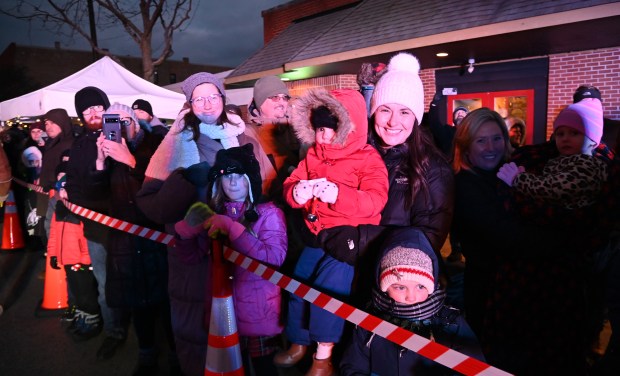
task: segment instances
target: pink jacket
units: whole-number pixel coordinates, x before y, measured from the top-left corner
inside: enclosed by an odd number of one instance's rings
[[[239,334],[243,336],[272,336],[281,333],[283,329],[281,322],[281,289],[277,286],[240,267],[234,267],[233,298]],[[245,230],[242,235],[233,242],[226,244],[237,251],[272,267],[277,268],[284,262],[287,248],[287,238],[285,221],[283,212],[272,203],[256,205],[259,219],[251,225],[251,231]],[[189,264],[197,263],[202,257],[210,257],[210,239],[204,230],[201,235],[193,239],[176,239],[175,250],[182,261]],[[244,211],[243,203],[231,202],[226,204],[226,215],[237,221],[242,220]],[[206,299],[210,306],[212,290],[208,289]],[[205,323],[208,327],[208,316]],[[205,278],[211,278],[210,274]],[[210,315],[207,310],[206,316]]]

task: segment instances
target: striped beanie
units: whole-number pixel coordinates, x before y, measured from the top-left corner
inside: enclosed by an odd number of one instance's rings
[[[379,285],[381,291],[385,292],[389,286],[403,280],[414,281],[422,285],[427,289],[429,294],[433,294],[435,283],[433,273],[433,266],[431,258],[424,252],[418,249],[397,246],[386,253],[381,260],[380,265]]]
[[[378,107],[382,105],[392,103],[401,105],[410,109],[414,114],[419,125],[421,121],[424,111],[424,94],[423,85],[419,75],[420,67],[418,59],[413,55],[406,53],[400,53],[392,57],[387,67],[387,71],[380,78],[375,87],[371,101],[370,115],[373,115]]]

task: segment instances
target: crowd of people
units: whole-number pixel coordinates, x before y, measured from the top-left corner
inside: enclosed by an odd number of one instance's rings
[[[455,108],[451,126],[438,123],[438,95],[425,118],[424,91],[417,57],[399,52],[387,63],[365,63],[360,73],[360,90],[311,88],[294,99],[278,76],[263,77],[256,82],[247,123],[227,100],[223,81],[208,72],[193,73],[181,86],[187,100],[169,129],[156,117],[150,103],[140,98],[131,104],[111,103],[104,91],[88,86],[75,93],[75,110],[84,126],[78,136],[65,109],[52,109],[43,116],[47,141],[41,140],[42,126],[31,128],[31,139],[22,140],[22,164],[48,195],[38,214],[51,266],[66,271],[70,306],[65,315],[67,334],[79,343],[105,333],[96,357],[110,360],[125,341],[131,324],[138,340],[139,354],[134,375],[156,375],[161,350],[155,332],[165,333],[170,373],[191,376],[204,374],[212,303],[213,245],[214,240],[378,317],[479,360],[516,375],[618,375],[619,263],[620,139],[606,145],[601,93],[593,87],[579,87],[574,102],[556,117],[551,140],[539,145],[524,145],[525,125],[489,109]],[[233,300],[246,375],[279,375],[279,368],[295,366],[312,354],[307,375],[452,375],[454,371],[309,303],[236,265],[233,270]],[[169,246],[111,228],[71,213],[58,198],[134,224],[173,234],[176,242]],[[459,300],[451,296],[446,261],[440,252],[449,235],[453,247],[465,257],[464,290]],[[606,314],[614,330],[605,356],[593,363],[590,352]],[[102,133],[104,113],[119,116],[122,136],[118,142]]]

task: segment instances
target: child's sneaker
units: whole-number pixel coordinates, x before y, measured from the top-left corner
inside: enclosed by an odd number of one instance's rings
[[[73,330],[71,327],[68,329],[73,339],[77,342],[85,341],[95,337],[102,331],[102,321],[99,314],[89,314],[76,308],[76,317],[72,324]]]

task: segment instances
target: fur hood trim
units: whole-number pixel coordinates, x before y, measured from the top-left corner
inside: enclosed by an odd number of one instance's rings
[[[298,138],[303,144],[315,145],[315,131],[310,122],[311,110],[320,106],[326,106],[338,119],[338,128],[333,142],[330,146],[340,149],[354,147],[360,149],[366,142],[368,125],[366,115],[365,102],[362,96],[357,90],[345,89],[328,91],[324,88],[311,88],[293,103],[291,124]]]

